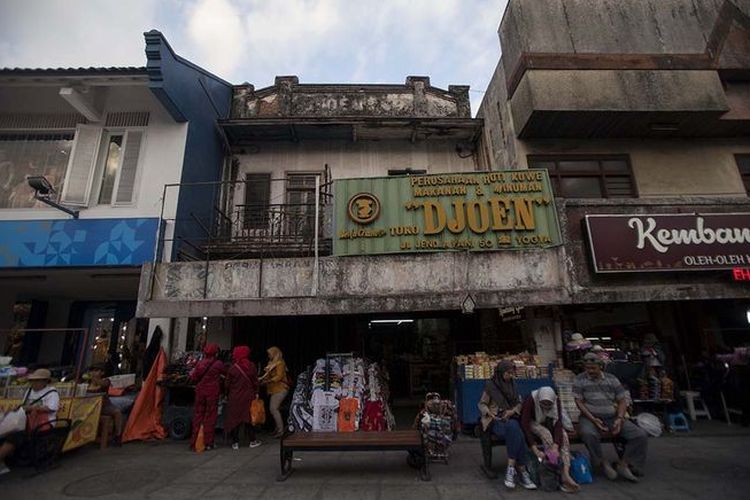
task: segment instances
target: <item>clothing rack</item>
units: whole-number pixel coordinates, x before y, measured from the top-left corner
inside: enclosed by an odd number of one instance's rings
[[[325,391],[330,391],[330,360],[333,359],[339,361],[339,364],[342,364],[343,359],[350,359],[354,357],[354,352],[349,352],[345,353],[326,353],[325,376]]]

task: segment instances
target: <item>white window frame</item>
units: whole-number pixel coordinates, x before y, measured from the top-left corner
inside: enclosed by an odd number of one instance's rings
[[[143,155],[145,149],[146,135],[146,127],[108,128],[104,127],[102,130],[100,147],[97,155],[96,168],[93,176],[94,182],[93,188],[89,200],[89,206],[131,207],[137,204],[142,171]],[[133,196],[131,200],[127,202],[117,202],[117,196],[119,189],[122,167],[129,138],[130,132],[142,132],[142,137],[137,159],[133,190]],[[115,178],[111,199],[109,203],[99,203],[99,197],[101,192],[105,163],[107,158],[109,138],[118,135],[123,135],[122,153],[120,157]]]

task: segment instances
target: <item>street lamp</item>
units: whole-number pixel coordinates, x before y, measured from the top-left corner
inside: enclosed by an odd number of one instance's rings
[[[26,176],[27,183],[34,191],[34,198],[39,201],[71,215],[74,219],[78,219],[80,211],[71,209],[59,204],[51,199],[51,196],[56,193],[55,189],[47,179],[43,176]]]

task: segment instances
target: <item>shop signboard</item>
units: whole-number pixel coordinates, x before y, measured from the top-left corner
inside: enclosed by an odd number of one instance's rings
[[[669,271],[729,270],[750,264],[750,213],[694,214],[623,214],[589,215],[585,217],[594,269],[598,273],[609,273]]]
[[[381,177],[337,180],[334,185],[335,213],[334,255],[349,255],[458,251],[487,251],[513,249],[550,248],[561,244],[559,225],[548,174],[544,169]]]

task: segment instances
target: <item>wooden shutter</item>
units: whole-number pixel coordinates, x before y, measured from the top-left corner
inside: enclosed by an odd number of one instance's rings
[[[89,199],[97,155],[100,145],[102,131],[100,127],[96,126],[79,124],[76,128],[75,141],[68,164],[65,177],[61,199],[62,203],[77,206],[87,206]]]
[[[138,162],[143,136],[143,131],[129,131],[127,134],[124,152],[119,174],[119,180],[117,184],[117,188],[115,204],[128,204],[134,202],[135,184]]]
[[[260,229],[267,228],[269,217],[270,194],[271,174],[246,174],[245,191],[244,227],[247,229]]]

